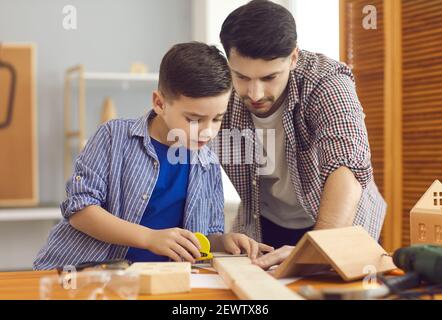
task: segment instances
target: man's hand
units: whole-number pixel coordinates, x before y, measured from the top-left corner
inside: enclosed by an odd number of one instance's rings
[[[255,264],[266,270],[275,265],[277,265],[283,262],[290,254],[295,247],[286,245],[285,246],[264,255],[252,261]]]
[[[248,257],[253,260],[262,254],[266,252],[271,252],[275,249],[273,247],[257,242],[251,238],[243,234],[237,233],[229,233],[222,235],[221,240],[225,251],[234,255],[239,254],[243,252],[247,253]]]
[[[200,245],[198,240],[194,234],[190,231],[178,228],[169,228],[171,229],[156,230],[150,229],[146,236],[145,245],[146,248],[155,254],[168,257],[174,261],[179,262],[183,260],[195,263],[195,259],[200,258],[200,252],[199,254]]]

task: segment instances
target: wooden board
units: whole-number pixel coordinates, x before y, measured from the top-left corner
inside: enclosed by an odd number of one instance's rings
[[[140,277],[140,294],[162,294],[171,293],[190,292],[190,282],[191,266],[189,262],[148,262],[144,263],[133,263],[126,271],[139,273]]]
[[[276,278],[282,278],[292,276],[311,275],[319,271],[323,271],[333,269],[346,281],[350,281],[364,278],[370,272],[382,273],[396,269],[391,257],[387,255],[386,251],[369,235],[365,229],[360,226],[354,226],[350,227],[324,230],[311,231],[305,234],[288,258],[276,269],[274,274]]]
[[[0,129],[0,207],[29,206],[38,204],[38,167],[36,115],[35,90],[35,50],[34,45],[16,45],[3,43],[0,47],[0,60],[12,65],[16,71],[16,84],[11,122],[8,126]],[[0,69],[0,122],[4,122],[7,116],[9,89],[11,85],[11,75],[6,69]]]
[[[239,299],[246,300],[300,300],[302,298],[294,292],[276,280],[276,279],[256,265],[253,265],[248,257],[232,257],[216,258],[213,259],[213,265],[228,287],[237,295]]]

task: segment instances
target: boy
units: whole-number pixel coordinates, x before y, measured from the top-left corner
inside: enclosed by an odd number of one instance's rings
[[[176,45],[169,50],[161,62],[158,90],[153,93],[153,110],[137,120],[114,120],[100,126],[76,161],[72,178],[67,185],[67,199],[60,205],[64,219],[54,227],[49,236],[48,242],[40,251],[34,263],[34,269],[49,269],[86,262],[125,258],[133,262],[148,261],[186,260],[193,263],[200,257],[198,241],[193,233],[197,231],[208,235],[214,251],[226,251],[235,255],[245,250],[251,258],[256,258],[260,251],[271,251],[270,247],[260,244],[244,235],[236,233],[223,234],[224,227],[222,182],[219,164],[215,155],[206,145],[217,133],[231,93],[231,76],[226,60],[216,47],[195,42]],[[178,144],[173,138],[178,131]],[[178,152],[180,162],[175,161]],[[196,134],[191,130],[197,126]]]

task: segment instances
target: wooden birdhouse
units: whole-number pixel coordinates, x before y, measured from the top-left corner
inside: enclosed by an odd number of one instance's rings
[[[442,245],[442,184],[439,180],[435,180],[429,188],[410,211],[410,228],[411,244],[423,244],[421,243]]]

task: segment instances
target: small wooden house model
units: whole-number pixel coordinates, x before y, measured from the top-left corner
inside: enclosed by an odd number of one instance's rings
[[[442,184],[439,180],[435,180],[429,188],[410,211],[410,230],[411,244],[431,244],[442,245]]]

